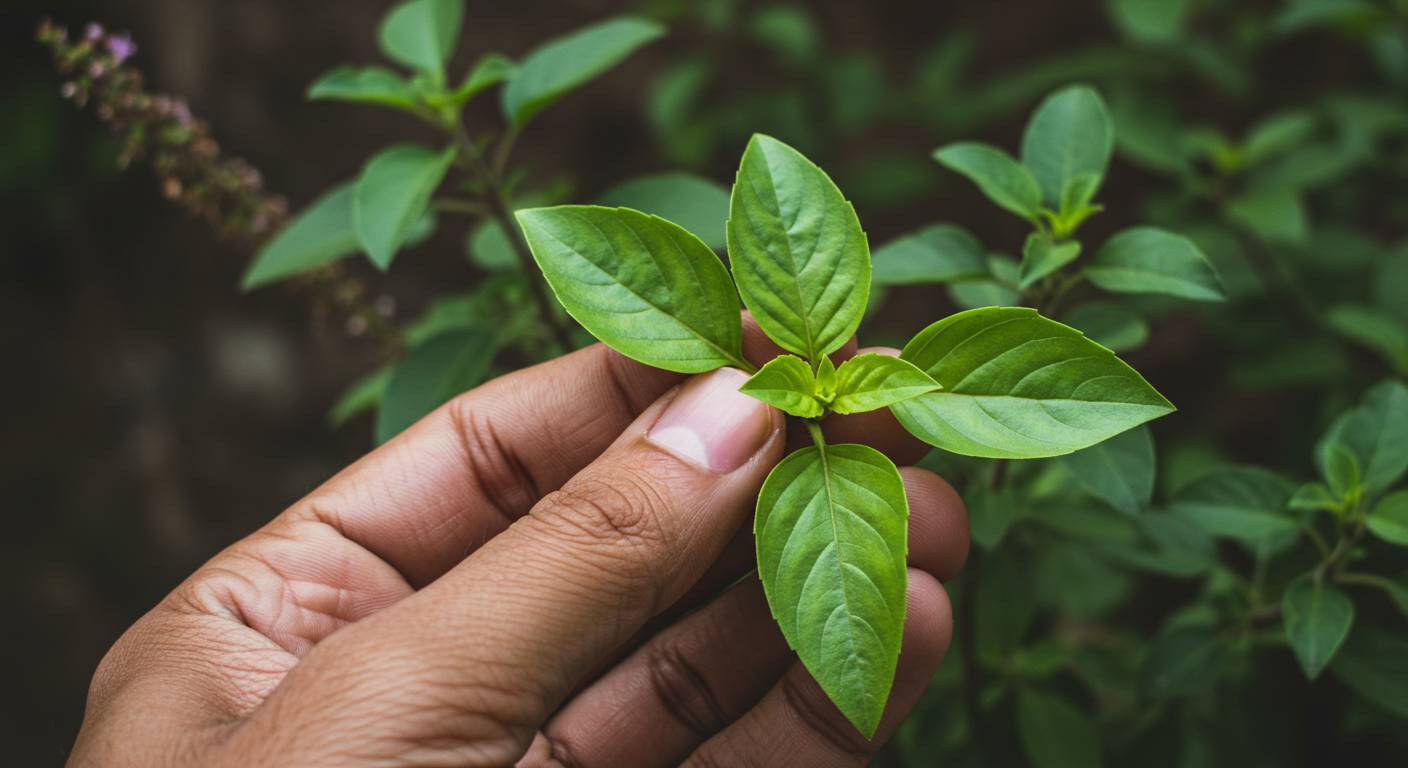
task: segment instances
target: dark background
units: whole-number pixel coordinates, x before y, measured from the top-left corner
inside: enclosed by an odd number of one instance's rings
[[[100,656],[121,632],[202,561],[262,523],[370,447],[370,422],[364,418],[336,431],[326,425],[325,411],[348,383],[377,364],[372,347],[316,320],[304,296],[277,287],[243,296],[236,287],[249,252],[218,242],[207,228],[164,201],[148,171],[117,172],[113,144],[94,117],[63,101],[46,52],[31,41],[36,23],[46,15],[76,31],[89,19],[134,34],[150,89],[185,96],[230,153],[249,159],[296,210],[325,188],[354,175],[366,157],[387,144],[422,136],[417,126],[391,113],[303,100],[305,84],[337,63],[375,61],[375,24],[390,3],[337,0],[121,0],[47,3],[9,0],[0,11],[0,390],[3,396],[0,491],[7,531],[0,539],[0,587],[6,612],[0,635],[8,710],[0,714],[0,736],[17,765],[60,763],[79,726],[87,682]],[[877,52],[887,76],[903,77],[921,51],[950,27],[971,28],[980,42],[972,75],[978,79],[1058,50],[1114,38],[1099,2],[851,2],[811,2],[830,47]],[[641,93],[672,53],[673,36],[545,113],[523,137],[517,156],[544,178],[570,175],[582,200],[633,174],[671,168],[642,116]],[[927,153],[945,139],[915,121],[891,120],[824,146],[817,161],[840,169],[874,151],[913,159],[905,174],[925,193],[910,201],[858,206],[874,243],[937,219],[966,222],[987,241],[1010,250],[1019,246],[1022,229],[928,160]],[[1214,418],[1244,458],[1284,461],[1280,447],[1258,439],[1268,425],[1305,405],[1290,394],[1214,406],[1187,360],[1200,339],[1175,316],[1154,329],[1155,344],[1134,356],[1134,363],[1184,410],[1159,432],[1177,433]],[[455,71],[489,48],[517,56],[541,40],[635,6],[623,2],[473,2]],[[437,293],[464,288],[472,278],[461,254],[462,228],[454,227],[403,259],[379,285],[409,315]],[[1344,77],[1348,63],[1317,58],[1313,49],[1279,53],[1277,86],[1291,99],[1307,78]],[[730,93],[786,83],[797,74],[743,48],[725,65]],[[1031,104],[984,127],[982,139],[1013,147]],[[1194,105],[1196,115],[1236,126],[1250,117],[1231,98]],[[1118,201],[1146,180],[1117,161],[1105,197]],[[741,143],[698,169],[723,183],[730,180]],[[1125,221],[1114,215],[1090,225],[1099,238]],[[931,301],[910,331],[938,316]]]

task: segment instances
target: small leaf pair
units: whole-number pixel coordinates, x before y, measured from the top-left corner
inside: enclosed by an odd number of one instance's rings
[[[793,416],[806,419],[818,418],[828,412],[851,414],[872,411],[939,389],[939,385],[929,376],[907,361],[894,357],[871,353],[847,360],[838,368],[825,356],[816,371],[800,358],[789,355],[779,356],[767,364],[742,387],[742,391]]]

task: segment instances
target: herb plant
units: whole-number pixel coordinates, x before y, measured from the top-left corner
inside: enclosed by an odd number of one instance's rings
[[[759,134],[747,144],[733,189],[727,226],[731,272],[703,242],[675,223],[626,208],[563,206],[520,211],[518,217],[537,262],[566,311],[594,336],[628,357],[662,369],[695,374],[730,365],[752,373],[742,391],[804,421],[814,444],[787,457],[772,471],[759,494],[754,528],[758,570],[771,610],[790,646],[845,715],[867,738],[875,733],[893,681],[904,620],[908,512],[902,479],[889,458],[864,445],[826,443],[819,421],[829,413],[859,413],[888,407],[911,433],[937,448],[969,456],[1032,458],[1062,455],[1088,447],[1174,410],[1137,372],[1081,333],[1024,308],[975,309],[940,320],[914,336],[898,358],[869,353],[836,364],[831,356],[857,331],[867,303],[872,265],[867,240],[854,210],[828,176],[789,145]],[[758,368],[742,356],[739,297],[765,334],[786,352]],[[1067,146],[1034,146],[1032,159],[1058,169]]]

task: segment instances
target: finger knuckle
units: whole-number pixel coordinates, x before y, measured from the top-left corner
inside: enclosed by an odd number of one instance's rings
[[[645,650],[645,664],[652,689],[667,713],[682,724],[698,737],[704,739],[719,731],[726,723],[726,716],[716,694],[705,675],[697,668],[689,653],[676,642],[661,638]]]
[[[868,759],[873,750],[858,732],[837,717],[833,706],[822,697],[817,696],[819,689],[813,687],[805,688],[791,675],[785,675],[780,684],[780,689],[789,709],[800,726],[815,735],[839,755],[864,760]]]
[[[581,476],[544,499],[534,511],[535,517],[561,535],[598,548],[603,547],[646,559],[671,546],[661,524],[660,512],[666,503],[662,493],[649,481],[630,472],[618,472],[608,479]]]

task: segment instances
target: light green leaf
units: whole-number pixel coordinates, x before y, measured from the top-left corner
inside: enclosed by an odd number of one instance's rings
[[[1086,492],[1126,514],[1135,515],[1147,507],[1152,497],[1155,472],[1155,452],[1151,431],[1145,426],[1140,426],[1091,447],[1062,457],[1062,462]]]
[[[893,356],[872,353],[857,356],[844,362],[836,373],[835,396],[831,403],[831,410],[843,414],[861,413],[876,410],[939,389],[939,385],[927,374],[909,362]]]
[[[551,41],[534,50],[524,58],[503,92],[503,112],[511,125],[520,128],[545,108],[572,90],[607,72],[641,47],[663,36],[666,28],[656,22],[636,17],[620,17],[592,25]]]
[[[396,366],[382,396],[375,431],[377,444],[388,441],[455,396],[480,385],[488,373],[497,349],[495,334],[480,329],[457,329],[438,334],[414,349]]]
[[[1095,174],[1097,178],[1103,178],[1113,151],[1114,141],[1113,122],[1100,95],[1090,86],[1078,85],[1066,87],[1047,97],[1037,109],[1028,123],[1023,138],[1021,155],[1022,163],[1038,183],[1044,200],[1051,207],[1058,206],[1067,181],[1083,174]]]
[[[1075,330],[1048,319],[1027,308],[990,308],[961,312],[927,327],[906,346],[901,356],[929,374],[945,389],[894,405],[891,410],[910,432],[930,444],[955,453],[992,458],[1033,458],[1062,455],[1085,448],[1174,410],[1173,406],[1128,365]]]
[[[1357,457],[1365,487],[1371,492],[1377,493],[1391,488],[1408,469],[1408,386],[1397,380],[1386,380],[1368,390],[1361,404],[1338,418],[1331,426],[1317,448],[1317,461],[1324,472],[1329,448],[1336,444],[1347,446]]]
[[[1154,44],[1170,43],[1182,36],[1191,5],[1190,0],[1108,0],[1110,11],[1115,21],[1125,35],[1138,42]]]
[[[505,82],[511,78],[516,70],[516,65],[511,59],[499,54],[487,54],[481,58],[469,72],[465,80],[451,95],[450,103],[457,107],[462,107],[483,91]]]
[[[508,235],[500,224],[495,219],[485,219],[472,229],[467,239],[467,249],[473,263],[486,271],[495,272],[513,271],[518,269],[518,261]]]
[[[518,211],[517,216],[535,258],[565,310],[596,337],[623,354],[651,366],[683,373],[701,373],[727,365],[748,368],[741,355],[741,320],[736,294],[720,258],[695,236],[669,221],[628,209],[587,206],[562,206]]]
[[[676,223],[697,236],[712,249],[718,251],[726,246],[725,224],[729,214],[729,191],[717,182],[695,175],[684,173],[668,173],[639,177],[616,186],[604,193],[599,201],[600,205],[630,208],[661,217]]]
[[[815,397],[816,381],[812,370],[806,362],[792,355],[781,355],[770,361],[740,387],[740,391],[796,417],[808,419],[817,418],[825,412],[823,404]]]
[[[1075,176],[1067,180],[1061,192],[1059,211],[1061,220],[1069,222],[1068,230],[1070,231],[1098,208],[1091,204],[1102,180],[1100,174],[1090,172]]]
[[[1085,274],[1096,286],[1112,292],[1165,294],[1187,299],[1207,301],[1224,301],[1226,297],[1220,277],[1197,245],[1187,238],[1153,227],[1137,227],[1122,231],[1109,239],[1085,269]]]
[[[1135,349],[1143,345],[1149,336],[1149,327],[1143,318],[1126,308],[1114,303],[1097,301],[1083,304],[1073,309],[1063,318],[1063,322],[1081,331],[1094,341],[1114,351],[1119,352]]]
[[[1025,687],[1018,692],[1017,707],[1017,726],[1023,750],[1031,764],[1037,768],[1097,768],[1103,764],[1098,727],[1084,712],[1057,695]]]
[[[1344,499],[1361,490],[1362,473],[1357,457],[1349,447],[1339,444],[1328,445],[1324,453],[1324,464],[1325,478],[1332,493],[1338,497]]]
[[[1031,172],[1002,150],[981,143],[963,142],[945,146],[935,151],[933,156],[936,161],[971,180],[995,204],[1030,221],[1036,221],[1041,207],[1041,188]]]
[[[883,286],[944,283],[982,278],[990,274],[986,256],[979,242],[968,232],[954,225],[938,223],[885,244],[872,254],[872,285]]]
[[[1170,507],[1171,512],[1193,522],[1213,535],[1237,539],[1252,544],[1259,544],[1270,537],[1294,533],[1299,527],[1296,520],[1284,512],[1292,493],[1290,484],[1275,474],[1253,467],[1233,467],[1214,470],[1194,480],[1175,494]]]
[[[962,309],[976,309],[988,307],[1011,306],[1020,306],[1022,297],[1016,286],[1019,274],[1019,264],[1009,257],[997,254],[988,257],[988,263],[992,278],[960,282],[948,286],[948,293],[953,302]]]
[[[1329,327],[1346,338],[1374,351],[1386,360],[1391,368],[1408,375],[1408,325],[1403,324],[1389,312],[1374,307],[1350,304],[1340,304],[1330,307],[1325,314],[1325,320]]]
[[[1054,242],[1050,236],[1040,232],[1033,232],[1026,240],[1020,269],[1018,287],[1024,291],[1043,278],[1058,271],[1078,257],[1081,251],[1081,245],[1078,241]]]
[[[1228,641],[1217,632],[1215,627],[1198,624],[1186,624],[1169,626],[1155,637],[1146,653],[1140,673],[1140,689],[1142,694],[1151,698],[1162,699],[1195,695],[1211,690],[1228,665],[1231,655]]]
[[[1377,537],[1392,544],[1408,547],[1408,490],[1392,493],[1380,500],[1366,519],[1367,528]]]
[[[1408,640],[1362,624],[1343,645],[1330,667],[1334,675],[1359,694],[1400,718],[1408,718]]]
[[[813,362],[841,347],[855,332],[865,311],[870,283],[870,256],[866,238],[854,210],[827,175],[794,149],[770,137],[756,134],[746,148],[733,190],[728,225],[728,249],[739,292],[761,329],[778,345]]]
[[[788,642],[822,688],[867,739],[875,733],[894,678],[905,615],[907,531],[908,508],[903,483],[893,463],[881,453],[862,445],[829,445],[798,450],[775,467],[759,493],[755,523],[758,570],[771,611]]]
[[[1332,494],[1328,487],[1320,483],[1308,483],[1299,487],[1287,503],[1287,507],[1292,510],[1316,512],[1321,511],[1337,511],[1341,505],[1341,499]]]
[[[432,196],[446,175],[455,157],[455,148],[450,148],[438,153],[418,146],[402,145],[385,150],[371,159],[358,179],[353,199],[353,224],[359,242],[374,264],[382,270],[388,269],[397,252],[413,234],[416,225],[426,214]]]
[[[374,104],[415,112],[420,108],[420,94],[406,79],[387,69],[375,67],[360,69],[349,67],[341,67],[326,74],[310,87],[306,97],[310,100],[328,100]]]
[[[1354,604],[1344,593],[1312,578],[1307,577],[1296,580],[1285,591],[1282,601],[1282,614],[1287,638],[1308,679],[1315,679],[1335,655],[1350,630],[1354,616]]]
[[[1246,230],[1259,239],[1269,243],[1303,243],[1308,237],[1309,226],[1303,203],[1298,193],[1292,189],[1273,189],[1251,191],[1226,203],[1223,211],[1232,223]]]
[[[352,222],[354,184],[348,183],[330,190],[287,224],[279,234],[263,246],[242,279],[242,289],[248,291],[320,267],[357,252],[359,244]]]
[[[327,418],[329,425],[335,428],[344,425],[361,414],[375,409],[380,402],[395,370],[393,366],[387,366],[357,381],[346,390],[329,412]]]
[[[748,33],[755,40],[775,50],[793,64],[801,64],[811,59],[821,45],[821,34],[815,21],[804,8],[782,4],[772,4],[759,9],[748,22]]]
[[[389,58],[407,67],[427,73],[443,82],[445,65],[453,54],[463,22],[464,0],[411,0],[393,8],[384,19],[380,29],[379,40],[382,51]]]

